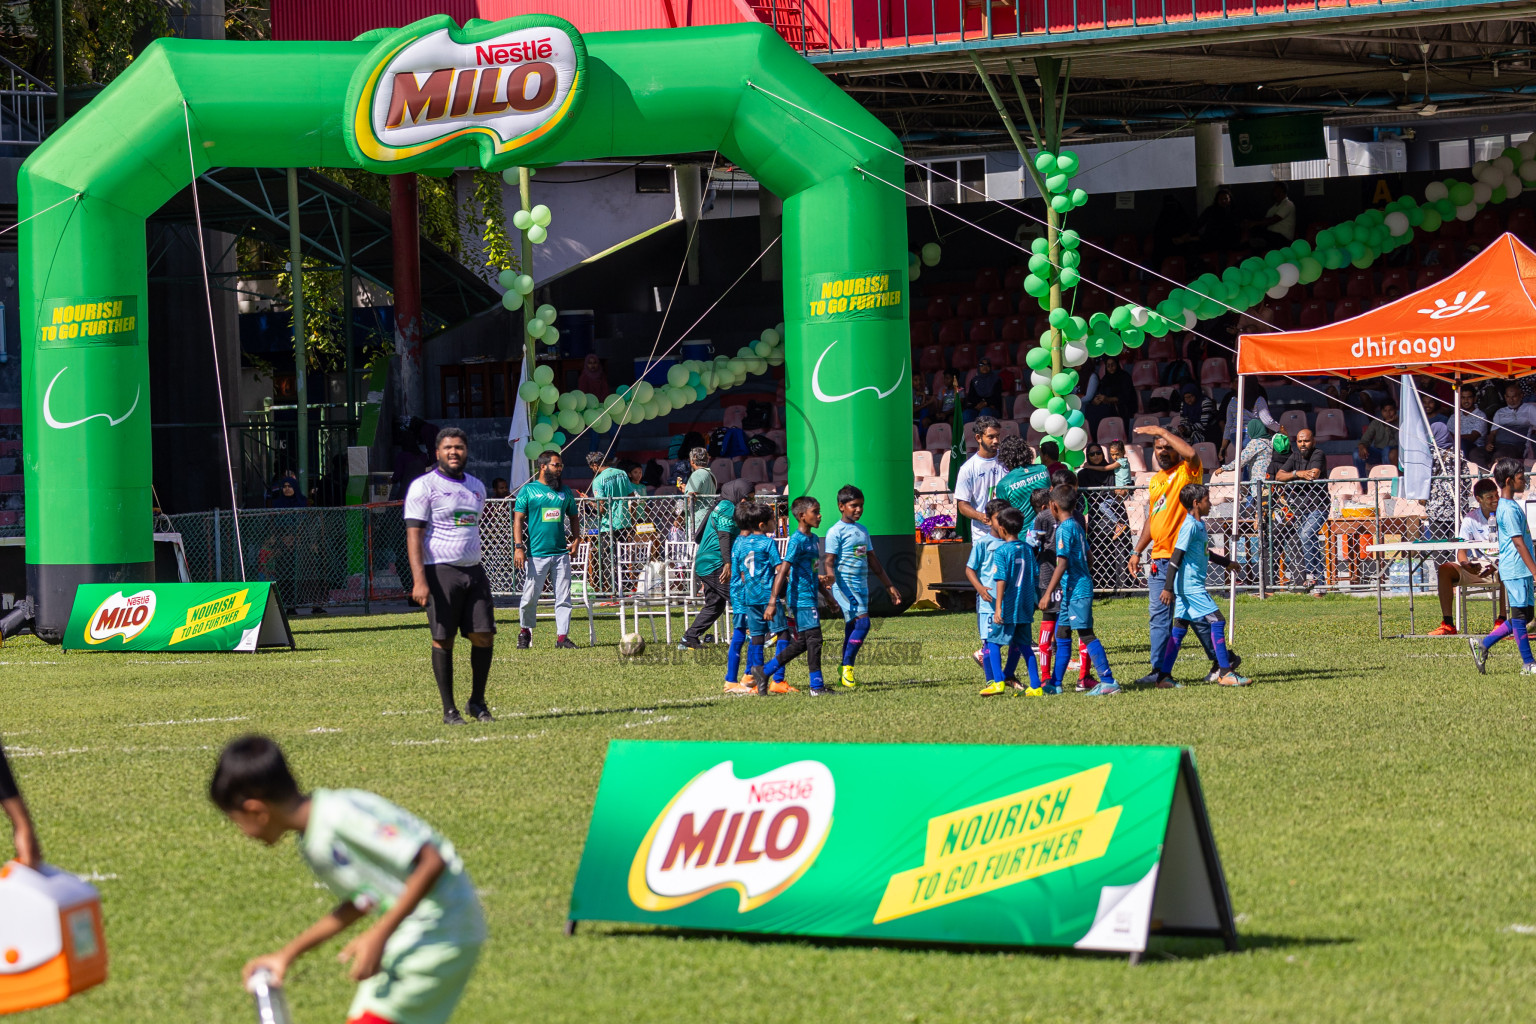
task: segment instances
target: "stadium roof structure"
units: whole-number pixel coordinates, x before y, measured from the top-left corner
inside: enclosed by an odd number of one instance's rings
[[[1355,317],[1320,328],[1282,333],[1240,335],[1236,367],[1238,375],[1332,375],[1354,379],[1409,373],[1422,374],[1461,383],[1526,375],[1536,371],[1536,252],[1507,232],[1457,271],[1413,293]]]

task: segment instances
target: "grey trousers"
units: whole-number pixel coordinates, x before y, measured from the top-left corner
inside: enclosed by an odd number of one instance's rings
[[[536,624],[539,598],[545,588],[545,578],[551,578],[554,593],[555,615],[557,634],[562,636],[568,633],[571,615],[571,565],[569,553],[563,552],[557,555],[526,558],[524,567],[525,579],[520,601],[520,626],[532,630]]]

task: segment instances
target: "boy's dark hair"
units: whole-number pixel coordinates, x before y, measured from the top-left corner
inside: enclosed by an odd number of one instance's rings
[[[253,799],[272,804],[285,804],[302,796],[277,742],[260,735],[245,735],[229,742],[221,753],[209,786],[209,798],[220,809],[226,812],[241,809],[246,801]]]
[[[1022,532],[1024,521],[1023,514],[1017,509],[1009,505],[996,513],[994,519],[995,524],[1002,532],[1016,537]]]
[[[560,457],[563,463],[563,456],[559,451],[545,450],[538,455],[535,460],[536,469],[541,470],[547,466],[552,459]]]
[[[1067,483],[1053,485],[1050,494],[1050,501],[1062,510],[1070,512],[1076,508],[1078,500],[1078,491],[1075,485]]]
[[[1051,472],[1050,479],[1053,486],[1067,485],[1077,487],[1078,479],[1074,471],[1063,465]]]
[[[771,525],[775,524],[776,518],[776,512],[773,506],[765,503],[756,503],[758,506],[758,514],[757,525],[759,529],[766,529]]]
[[[999,498],[995,498],[988,501],[984,507],[983,512],[989,517],[994,516],[1004,509],[1012,506],[1008,501]]]
[[[755,529],[759,525],[762,508],[750,499],[736,505],[733,515],[734,521],[739,530]]]
[[[1492,470],[1493,479],[1501,489],[1518,475],[1524,472],[1523,461],[1508,457],[1503,457],[1496,461]]]
[[[1030,493],[1030,502],[1032,509],[1038,513],[1044,509],[1050,500],[1050,489],[1042,487],[1036,489]]]
[[[1047,440],[1042,442],[1039,448],[1040,454],[1043,459],[1053,462],[1059,461],[1060,452],[1056,442]]]
[[[837,501],[840,506],[851,501],[857,501],[862,502],[866,499],[863,493],[857,486],[850,484],[842,487],[838,492]]]
[[[451,438],[463,439],[467,447],[468,442],[466,433],[461,429],[457,427],[449,426],[441,429],[437,434],[434,443],[434,452],[440,447],[444,440]]]
[[[998,447],[997,460],[1004,469],[1010,471],[1029,465],[1033,461],[1028,445],[1021,437],[1010,435],[1001,439]]]
[[[589,468],[595,471],[600,470],[608,464],[608,456],[606,452],[594,450],[588,453],[585,460]]]
[[[805,495],[793,500],[790,507],[791,514],[796,518],[813,508],[819,507],[819,501],[811,496]]]
[[[976,418],[973,425],[975,435],[979,435],[989,429],[996,429],[1001,430],[1001,424],[998,419],[989,415],[983,415]]]
[[[1192,509],[1197,502],[1207,496],[1209,488],[1201,484],[1192,483],[1184,486],[1179,493],[1179,500],[1183,508],[1187,511]]]
[[[1492,479],[1486,478],[1480,478],[1474,485],[1472,489],[1473,496],[1476,497],[1489,492],[1493,492],[1499,490],[1498,486]]]

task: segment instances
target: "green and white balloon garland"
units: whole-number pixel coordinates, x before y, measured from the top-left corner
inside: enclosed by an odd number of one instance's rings
[[[560,450],[568,441],[587,428],[602,434],[619,425],[642,422],[669,414],[719,391],[740,385],[750,376],[766,373],[769,367],[784,364],[783,338],[784,324],[764,330],[756,341],[741,347],[735,356],[718,355],[712,360],[684,360],[668,368],[666,383],[659,386],[643,381],[621,387],[605,398],[581,391],[560,392],[554,385],[554,369],[546,364],[535,367],[531,379],[519,387],[519,398],[535,405],[531,439],[522,448],[529,459],[546,450]],[[536,320],[554,321],[556,310],[546,305],[537,311]],[[546,325],[546,333],[555,329]]]

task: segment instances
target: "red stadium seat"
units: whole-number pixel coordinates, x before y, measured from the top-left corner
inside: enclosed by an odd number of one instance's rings
[[[986,307],[987,316],[1002,317],[1007,316],[1013,312],[1013,303],[1006,292],[996,291],[989,296]]]
[[[1122,417],[1110,416],[1101,420],[1096,431],[1096,441],[1103,446],[1114,440],[1127,441],[1125,423]]]
[[[1160,267],[1160,271],[1163,276],[1178,281],[1184,281],[1186,277],[1186,263],[1184,257],[1179,255],[1171,255],[1164,258]]]
[[[1028,273],[1027,267],[1015,265],[1008,268],[1002,280],[1001,286],[1004,291],[1013,292],[1021,288],[1024,280]]]
[[[1027,392],[1023,392],[1015,396],[1012,411],[1012,419],[1027,423],[1033,411]]]
[[[947,348],[962,344],[964,340],[964,329],[962,321],[955,319],[950,319],[941,324],[938,337],[939,343]]]
[[[1016,315],[1005,317],[998,335],[1002,340],[1010,344],[1018,344],[1027,338],[1026,322],[1023,318]]]
[[[1478,213],[1471,223],[1471,237],[1485,246],[1498,237],[1503,231],[1500,212],[1492,206],[1488,206]]]
[[[933,342],[933,328],[929,322],[912,322],[910,329],[910,340],[912,345],[921,347]]]
[[[1150,338],[1147,344],[1146,357],[1156,362],[1169,362],[1177,358],[1177,351],[1173,338],[1166,335],[1160,338]]]
[[[1536,212],[1529,207],[1519,206],[1511,210],[1507,229],[1528,244],[1536,237]]]
[[[1448,272],[1447,268],[1439,266],[1427,266],[1419,269],[1415,277],[1415,289],[1421,289],[1445,277]]]
[[[980,296],[972,294],[962,296],[956,308],[956,317],[966,320],[975,319],[985,315],[985,306]]]
[[[1226,359],[1222,357],[1211,357],[1204,360],[1201,366],[1200,383],[1204,386],[1228,386],[1231,382],[1230,369]]]
[[[1341,298],[1335,305],[1334,312],[1334,318],[1336,322],[1345,320],[1360,315],[1364,310],[1361,300],[1351,297]]]
[[[1285,433],[1293,437],[1301,430],[1308,428],[1307,415],[1303,410],[1289,410],[1280,415],[1280,423]]]
[[[1310,329],[1323,326],[1331,322],[1326,302],[1318,299],[1313,299],[1303,303],[1297,323],[1297,326],[1302,329]]]
[[[1001,369],[1010,364],[1008,346],[1005,342],[998,341],[988,344],[985,350],[985,356],[991,363],[995,369]]]
[[[1169,296],[1173,287],[1166,282],[1159,280],[1148,284],[1142,304],[1149,308],[1154,308]]]
[[[1338,277],[1332,273],[1326,272],[1311,287],[1311,298],[1327,302],[1332,302],[1343,296]]]
[[[1117,292],[1121,290],[1128,277],[1128,266],[1124,261],[1117,259],[1107,259],[1085,276],[1104,286],[1114,288]]]
[[[949,449],[952,445],[952,434],[951,423],[944,421],[940,421],[930,424],[925,435],[925,447],[929,450],[934,451]]]
[[[926,309],[927,319],[934,321],[942,321],[951,318],[951,308],[947,299],[941,296],[936,295],[929,299]]]
[[[1134,387],[1139,388],[1155,387],[1158,383],[1158,371],[1157,364],[1150,360],[1141,360],[1134,363],[1132,369],[1132,382]]]
[[[955,370],[963,372],[973,370],[976,365],[976,349],[974,345],[968,344],[957,345],[953,352],[950,364]]]
[[[924,347],[919,365],[919,372],[925,375],[936,373],[944,368],[944,358],[943,351],[937,344]]]
[[[1397,298],[1413,290],[1412,273],[1408,268],[1389,268],[1383,272],[1382,289],[1383,296],[1387,296],[1388,291],[1395,287],[1398,292]]]
[[[996,339],[996,333],[991,321],[980,320],[976,322],[969,331],[968,338],[969,343],[978,346],[983,346],[993,343]]]
[[[983,268],[978,272],[974,281],[974,287],[977,292],[984,293],[998,291],[1001,285],[997,271],[992,268]]]
[[[1344,295],[1364,299],[1373,298],[1375,294],[1374,274],[1368,269],[1353,269],[1347,275],[1344,288]]]
[[[1130,233],[1121,233],[1115,237],[1111,250],[1117,255],[1139,263],[1141,254],[1141,240],[1138,235]]]

